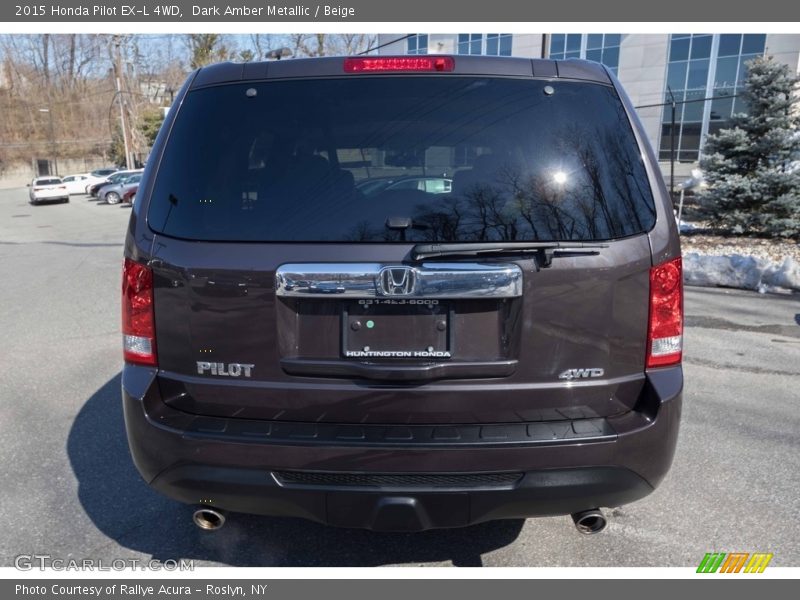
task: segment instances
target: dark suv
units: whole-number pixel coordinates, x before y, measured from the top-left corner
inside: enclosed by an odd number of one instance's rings
[[[581,532],[598,532],[606,523],[598,507],[623,505],[650,494],[670,468],[677,437],[681,403],[682,285],[679,241],[672,209],[652,150],[620,83],[600,65],[588,62],[456,56],[334,58],[214,65],[191,74],[162,127],[142,179],[127,233],[123,274],[124,408],[132,457],[147,483],[175,500],[198,505],[194,521],[209,530],[221,525],[226,511],[302,517],[339,526],[392,530],[456,527],[493,519],[572,514]],[[414,187],[364,194],[362,181],[401,177],[451,180],[448,193],[433,193]]]

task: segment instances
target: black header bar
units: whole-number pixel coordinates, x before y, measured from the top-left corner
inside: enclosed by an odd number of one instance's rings
[[[236,22],[259,23],[282,22],[455,22],[476,23],[499,22],[697,22],[714,23],[737,22],[745,23],[762,22],[790,23],[800,21],[800,3],[781,0],[760,0],[757,5],[690,0],[674,0],[658,3],[635,0],[574,0],[564,3],[542,2],[522,2],[518,0],[493,0],[489,2],[457,0],[433,2],[429,0],[344,0],[340,3],[275,3],[269,0],[124,0],[59,0],[47,2],[40,0],[12,0],[0,3],[0,21],[5,22],[170,22]]]

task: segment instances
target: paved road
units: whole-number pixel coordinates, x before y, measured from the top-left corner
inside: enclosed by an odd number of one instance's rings
[[[800,337],[800,302],[797,297],[763,296],[747,292],[693,289],[687,292],[686,387],[683,424],[676,458],[671,473],[654,495],[610,513],[610,526],[601,536],[579,536],[567,517],[490,523],[461,530],[405,535],[333,529],[302,521],[236,515],[217,533],[200,532],[190,522],[190,509],[159,496],[142,483],[131,462],[125,440],[119,394],[120,341],[118,333],[118,294],[122,241],[130,209],[101,205],[78,196],[68,205],[30,207],[24,190],[0,190],[0,437],[0,504],[4,520],[0,544],[0,565],[11,565],[16,554],[43,553],[62,558],[192,558],[199,564],[258,566],[335,565],[694,566],[706,551],[773,551],[774,565],[800,566]]]

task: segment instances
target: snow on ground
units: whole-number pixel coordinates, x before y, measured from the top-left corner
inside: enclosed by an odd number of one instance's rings
[[[736,288],[754,290],[761,292],[777,292],[800,291],[800,245],[792,241],[738,237],[726,237],[696,233],[697,228],[692,223],[681,223],[681,230],[689,235],[682,235],[684,279],[687,285]]]
[[[755,290],[761,293],[789,290],[800,291],[800,264],[791,257],[787,257],[781,264],[750,255],[746,256],[738,254],[723,256],[704,255],[691,252],[683,255],[684,280],[687,285],[714,287],[728,287]]]

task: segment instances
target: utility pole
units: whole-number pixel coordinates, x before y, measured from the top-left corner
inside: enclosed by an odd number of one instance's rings
[[[40,108],[38,112],[48,113],[49,123],[49,133],[51,145],[51,152],[53,168],[53,172],[50,175],[58,176],[57,149],[55,136],[53,119],[50,100],[48,98],[48,108]]]
[[[126,168],[131,170],[131,155],[128,138],[128,133],[125,115],[124,103],[122,85],[122,75],[121,44],[122,39],[120,35],[114,35],[115,57],[114,66],[116,82],[116,93],[119,101],[121,124],[124,145]]]

